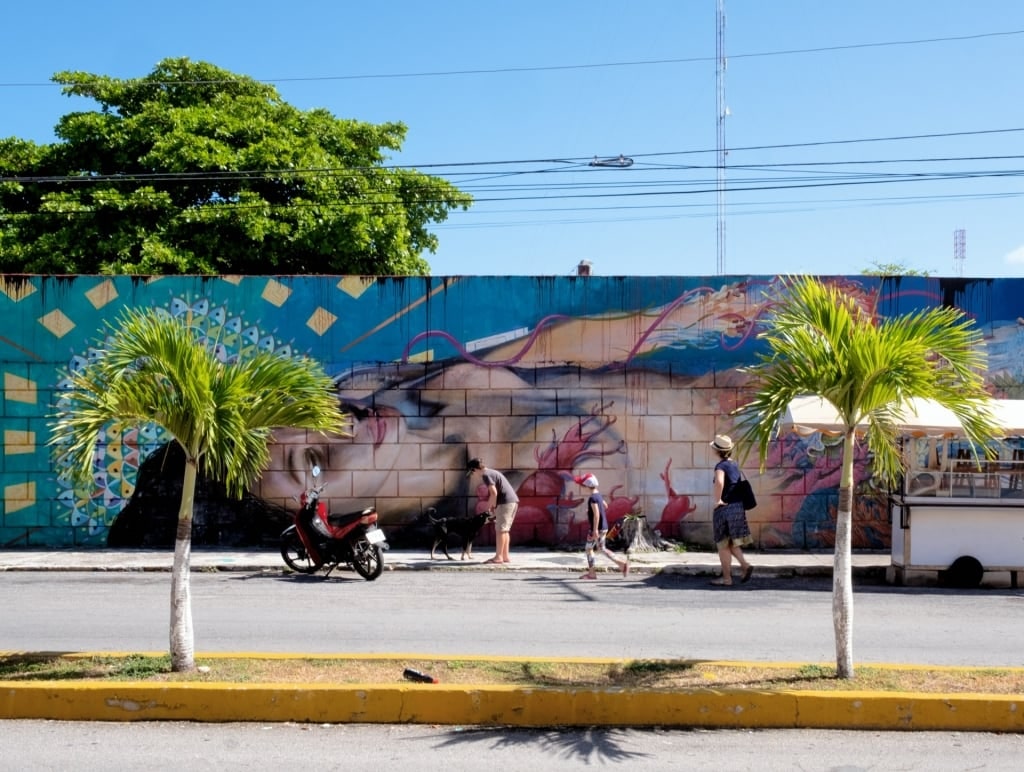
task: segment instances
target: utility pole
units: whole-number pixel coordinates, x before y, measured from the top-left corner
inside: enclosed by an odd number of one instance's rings
[[[717,140],[716,144],[717,194],[717,231],[716,236],[717,258],[716,266],[718,275],[726,274],[726,228],[725,171],[726,165],[725,120],[729,112],[725,102],[725,75],[726,67],[725,44],[725,21],[724,0],[717,0],[716,29],[716,74],[717,96]]]

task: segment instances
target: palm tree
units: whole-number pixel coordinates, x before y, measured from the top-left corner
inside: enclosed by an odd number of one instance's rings
[[[194,670],[194,643],[189,582],[194,491],[198,474],[223,482],[229,493],[239,497],[269,463],[268,441],[273,428],[292,427],[345,434],[348,422],[332,392],[332,382],[315,361],[263,352],[223,364],[214,354],[214,344],[191,326],[191,318],[176,319],[164,311],[127,310],[96,347],[98,355],[80,371],[73,373],[58,399],[51,443],[60,474],[80,480],[91,478],[95,448],[109,423],[161,426],[184,450],[186,460],[172,568],[170,650],[173,671]]]
[[[851,558],[854,447],[859,430],[864,430],[874,473],[883,483],[894,486],[903,467],[898,442],[900,416],[910,398],[930,398],[955,413],[971,443],[988,443],[999,432],[989,408],[982,375],[987,362],[980,331],[959,310],[947,307],[925,310],[879,322],[871,309],[863,308],[853,296],[808,276],[784,280],[780,303],[775,306],[766,331],[758,335],[769,347],[759,364],[745,369],[753,376],[754,397],[734,412],[742,439],[759,446],[760,465],[763,471],[769,446],[792,400],[802,395],[818,395],[832,404],[840,418],[843,447],[834,550],[833,611],[838,678],[853,678],[852,632],[853,612]]]

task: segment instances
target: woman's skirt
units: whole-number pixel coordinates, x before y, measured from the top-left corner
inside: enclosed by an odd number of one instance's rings
[[[713,532],[715,544],[718,549],[734,546],[740,547],[752,544],[753,541],[742,502],[732,502],[715,509],[713,513]]]

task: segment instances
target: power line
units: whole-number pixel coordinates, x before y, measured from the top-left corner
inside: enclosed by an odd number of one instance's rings
[[[1024,177],[1024,169],[990,171],[966,171],[926,174],[916,173],[840,180],[811,178],[801,181],[788,181],[784,184],[761,184],[756,181],[740,181],[729,187],[729,192],[758,192],[902,183],[971,179]],[[496,196],[475,199],[475,203],[486,203],[519,201],[586,200],[618,198],[648,198],[656,196],[691,196],[716,192],[716,187],[711,182],[698,181],[689,184],[704,186],[695,189],[649,190],[635,190],[589,193],[561,193],[555,196],[543,195]],[[246,204],[225,202],[221,204],[224,212],[251,209],[281,210],[311,208],[339,209],[350,208],[371,208],[400,206],[406,203],[393,196],[375,198],[368,196],[361,199],[331,203],[315,202],[291,202],[280,204],[265,202]],[[54,209],[43,211],[0,215],[0,219],[32,218],[54,216],[93,216],[97,210],[68,209]],[[417,200],[416,204],[443,203],[443,201]],[[207,210],[212,216],[218,210],[215,204]]]
[[[819,164],[806,164],[762,165],[754,164],[730,167],[739,171],[767,171],[775,174],[800,175],[787,177],[787,183],[798,181],[860,180],[945,179],[964,177],[1014,176],[1020,172],[1015,169],[973,169],[945,171],[898,171],[886,172],[829,170],[824,173],[810,173],[800,166],[815,166]],[[0,177],[0,183],[10,183],[50,185],[84,184],[93,185],[115,183],[177,183],[186,184],[241,183],[278,179],[278,172],[248,172],[238,176],[222,172],[196,173],[187,175],[137,174],[68,177],[24,176]],[[712,184],[709,180],[699,178],[688,180],[670,178],[666,179],[615,181],[569,182],[562,184],[543,182],[532,183],[479,185],[474,181],[459,184],[462,192],[543,191],[601,189],[605,190],[643,188],[671,185],[699,185]],[[336,178],[339,182],[357,173],[349,171],[313,169],[305,171],[304,177]],[[735,182],[750,184],[778,181],[779,177],[734,177]],[[884,161],[849,161],[821,162],[826,165],[843,165],[877,163],[888,163]],[[684,167],[686,171],[703,171],[715,167]],[[302,170],[288,170],[288,174],[303,175]],[[666,171],[670,169],[658,167],[648,171]],[[1024,156],[1005,156],[1009,159],[1024,159]],[[764,189],[777,189],[774,184]],[[732,185],[727,190],[736,190]]]
[[[840,140],[832,140],[777,144],[740,146],[727,148],[729,153],[758,150],[804,148],[811,147],[835,145],[929,139],[987,135],[1024,132],[1024,127],[968,131],[933,133],[906,135],[898,135]],[[707,150],[679,151],[668,153],[646,154],[630,154],[634,158],[648,157],[652,155],[680,155],[717,152],[711,149]]]
[[[759,150],[795,149],[850,144],[887,142],[1005,134],[1024,132],[1024,127],[1007,128],[900,135],[894,135],[834,140],[824,140],[773,144],[727,147],[726,152],[731,153]],[[413,164],[408,164],[401,167],[391,167],[385,166],[380,168],[453,168],[471,166],[541,163],[574,164],[585,165],[589,158],[570,158],[559,159],[542,159]],[[717,148],[643,153],[629,153],[632,159],[668,156],[693,155],[717,153]]]
[[[397,79],[543,72],[699,63],[717,60],[717,56],[710,56],[558,65],[528,66],[392,73],[267,78],[250,80],[266,84],[300,82]],[[761,58],[823,53],[837,51],[932,44],[1024,35],[1024,30],[1007,30],[963,35],[903,40],[870,42],[734,54],[730,55],[730,59]],[[238,82],[237,78],[198,80],[145,81],[154,85],[178,84],[183,85],[213,85]],[[14,82],[0,83],[0,88],[25,88],[62,86],[51,81],[39,82]]]
[[[411,169],[454,169],[537,164],[560,164],[553,169],[519,170],[504,174],[515,175],[562,173],[568,171],[605,175],[605,170],[587,168],[591,160],[584,158],[552,159],[554,158],[478,161],[360,167],[317,167],[256,170],[179,172],[146,172],[99,174],[83,174],[76,176],[38,175],[0,175],[0,182],[38,183],[92,183],[116,181],[132,182],[147,181],[239,181],[270,178],[327,175],[342,177],[376,171]],[[1024,127],[1012,128],[831,140],[726,148],[728,153],[757,150],[796,149],[825,146],[955,137],[978,136],[1024,132]],[[904,163],[916,163],[1020,159],[1020,155],[994,155],[990,156],[941,156],[901,159],[869,159],[761,164],[736,164],[732,168],[763,168],[793,166],[829,166]],[[718,152],[710,150],[671,151],[631,154],[632,158],[653,158]],[[641,164],[636,164],[628,171],[632,174],[653,169],[716,169],[717,165],[661,165],[647,169]],[[448,172],[445,177],[459,177],[459,172]]]

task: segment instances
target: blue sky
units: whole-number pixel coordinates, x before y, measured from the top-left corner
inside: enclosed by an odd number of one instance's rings
[[[372,122],[401,121],[409,127],[406,143],[392,161],[444,176],[475,196],[477,204],[434,228],[441,246],[429,259],[434,274],[565,275],[584,259],[601,275],[712,275],[717,273],[716,118],[716,0],[558,0],[391,2],[182,0],[158,5],[120,0],[9,3],[4,12],[4,55],[0,60],[0,134],[48,142],[61,114],[89,106],[63,97],[48,79],[62,69],[125,77],[145,76],[162,57],[185,56],[274,83],[286,100],[303,109],[324,107],[337,116]],[[877,263],[897,263],[937,275],[956,275],[954,231],[966,233],[965,277],[1024,275],[1024,79],[1024,4],[1007,0],[858,0],[726,0],[726,117],[725,273],[857,273]],[[630,168],[591,167],[590,159],[633,158]]]

